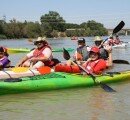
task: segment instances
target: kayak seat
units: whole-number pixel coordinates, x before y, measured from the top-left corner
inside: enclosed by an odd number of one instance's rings
[[[59,63],[61,63],[61,61],[60,61],[56,58],[54,58],[51,60],[51,64],[48,66],[51,67],[55,66]]]

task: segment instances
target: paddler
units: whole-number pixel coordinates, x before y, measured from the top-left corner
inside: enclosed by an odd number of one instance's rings
[[[26,55],[17,65],[17,66],[26,67],[31,67],[32,69],[36,69],[41,67],[44,66],[49,66],[53,63],[50,63],[53,61],[51,61],[53,57],[52,54],[52,50],[47,41],[45,37],[44,38],[40,37],[39,36],[35,42],[34,40],[34,45],[36,45],[36,48]]]
[[[80,61],[78,62],[82,61],[86,61],[88,59],[88,55],[90,48],[91,47],[87,46],[84,38],[79,38],[77,42],[78,46],[76,50],[72,59],[74,60],[72,61]],[[72,63],[72,62],[70,59],[68,62],[67,60],[67,65],[71,65]]]
[[[114,40],[114,44],[117,45],[121,44],[122,43],[121,40],[120,40],[118,35],[117,34]]]
[[[101,74],[103,71],[104,70],[107,68],[112,66],[112,50],[110,46],[107,46],[106,49],[108,53],[108,58],[109,59],[105,60],[101,58],[100,57],[100,49],[96,46],[95,46],[90,49],[89,56],[88,60],[84,63],[81,65],[88,71],[88,75],[89,73],[94,74]]]
[[[108,44],[105,44],[101,45],[103,41],[102,37],[100,36],[95,36],[94,38],[94,42],[96,46],[100,48],[100,58],[102,58],[106,60],[107,58],[108,60],[108,53],[106,49],[105,49],[107,45],[108,47]]]

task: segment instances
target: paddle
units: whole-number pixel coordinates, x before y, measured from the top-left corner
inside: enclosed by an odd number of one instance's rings
[[[117,33],[123,28],[125,24],[124,21],[121,21],[113,30],[112,34],[102,42],[102,44],[106,41],[107,41],[109,37]]]
[[[122,60],[118,59],[120,60],[117,59],[112,61],[114,62],[112,63],[123,64],[130,64],[129,62],[125,60]]]
[[[109,92],[117,92],[109,86],[96,79],[96,77],[92,74],[91,74],[85,69],[80,65],[76,63],[79,67],[81,69],[89,75],[91,78],[92,76],[92,78],[94,82],[94,83],[98,83],[101,87],[102,88],[106,91]],[[67,60],[69,60],[70,59],[70,55],[68,51],[64,48],[63,49],[63,57]],[[90,74],[88,74],[88,73],[89,73]]]
[[[29,42],[33,43],[33,40],[32,39],[28,39],[28,43]]]

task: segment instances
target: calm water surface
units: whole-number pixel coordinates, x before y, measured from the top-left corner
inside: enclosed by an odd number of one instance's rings
[[[0,96],[0,120],[130,120],[130,82],[121,82],[123,83],[115,84],[108,84],[118,92],[114,93],[108,93],[103,91],[99,86],[95,87],[87,88],[80,88],[72,89],[58,90],[46,92],[30,93],[20,94],[8,95]],[[33,48],[34,46],[26,40],[24,39],[22,40],[2,40],[0,41],[0,45],[7,46],[5,47],[22,48]],[[53,49],[58,48],[76,48],[76,41],[72,41],[68,38],[64,39],[56,40],[48,40],[50,44],[51,44]],[[130,43],[129,45],[128,43],[127,48],[121,49],[113,49],[113,59],[122,59],[130,61],[129,52],[130,54]],[[128,65],[114,64],[114,68],[110,71],[117,71],[130,70],[130,66]],[[14,66],[25,54],[11,54],[10,57],[11,61]],[[60,59],[58,60],[64,60],[62,56],[62,53],[58,52],[60,53],[54,53],[55,58],[56,57]],[[130,42],[130,36],[125,37],[121,36],[121,39],[126,42]],[[90,38],[86,38],[86,41],[88,45],[92,45],[93,43],[91,36]],[[74,53],[69,53],[72,54]]]

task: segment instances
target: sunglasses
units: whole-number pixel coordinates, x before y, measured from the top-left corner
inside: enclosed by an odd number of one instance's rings
[[[43,41],[38,41],[34,42],[34,45],[37,45],[43,43]]]
[[[86,43],[84,41],[80,40],[78,40],[78,43]]]

